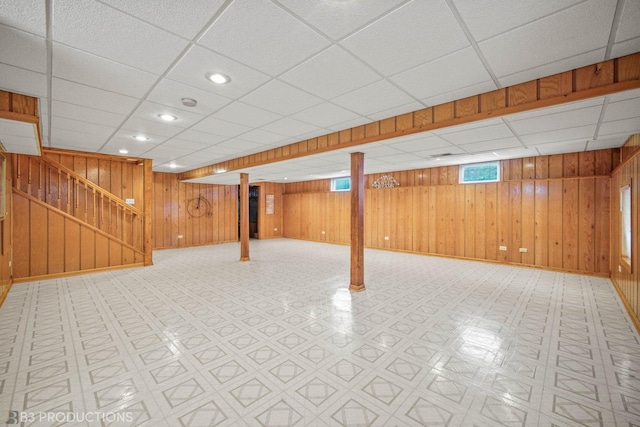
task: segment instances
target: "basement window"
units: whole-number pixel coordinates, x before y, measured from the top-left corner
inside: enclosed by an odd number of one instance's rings
[[[341,178],[335,178],[331,180],[331,190],[332,192],[343,191],[349,191],[350,189],[350,177],[343,177]]]
[[[631,210],[631,185],[626,185],[620,188],[620,222],[621,226],[620,233],[621,249],[620,247],[621,260],[620,264],[631,274],[631,255],[632,241],[631,218],[632,217]]]
[[[500,182],[500,162],[488,162],[484,163],[461,165],[459,168],[459,183],[464,184],[471,183]]]

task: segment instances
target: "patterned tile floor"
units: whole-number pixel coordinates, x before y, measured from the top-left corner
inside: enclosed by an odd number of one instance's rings
[[[366,252],[366,292],[348,292],[348,247],[289,240],[252,241],[251,263],[239,263],[239,245],[233,244],[154,252],[155,266],[15,285],[0,312],[0,416],[3,422],[30,416],[22,425],[56,425],[57,421],[87,419],[69,425],[236,426],[415,426],[420,425],[473,426],[625,426],[640,425],[640,340],[609,281],[605,279],[493,264],[370,250]]]

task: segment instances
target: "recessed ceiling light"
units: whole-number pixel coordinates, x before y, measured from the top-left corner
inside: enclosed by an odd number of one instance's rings
[[[286,177],[284,177],[284,180],[288,180],[288,178]]]
[[[126,149],[120,149],[119,152],[121,154],[127,154],[128,152],[128,150]]]
[[[209,73],[205,76],[212,82],[218,84],[225,84],[229,82],[230,78],[227,76],[223,74],[219,73]]]
[[[166,121],[173,121],[177,120],[177,117],[170,114],[162,113],[164,114],[158,114],[158,117],[163,120]]]
[[[174,163],[173,162],[169,164],[169,167],[173,169],[173,168],[177,168],[178,166]]]
[[[148,137],[141,135],[137,135],[133,136],[133,138],[139,141],[148,141],[149,139]]]

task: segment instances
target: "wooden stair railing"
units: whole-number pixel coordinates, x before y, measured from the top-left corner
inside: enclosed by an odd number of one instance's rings
[[[16,189],[89,225],[117,239],[139,251],[143,251],[144,212],[128,204],[122,199],[109,192],[72,170],[45,156],[38,157],[21,155],[14,155],[14,175],[13,184]]]

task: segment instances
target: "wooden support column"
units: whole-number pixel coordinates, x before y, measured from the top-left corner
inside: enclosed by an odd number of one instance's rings
[[[357,152],[351,154],[351,230],[350,241],[351,251],[350,274],[350,285],[349,289],[353,291],[361,291],[365,289],[364,278],[364,177],[364,153]]]
[[[152,253],[153,243],[153,238],[152,234],[153,226],[153,180],[152,159],[144,159],[143,163],[144,199],[143,247],[143,265],[148,266],[153,265]]]
[[[240,261],[250,261],[249,252],[249,175],[246,173],[240,173],[240,230],[241,252]]]

